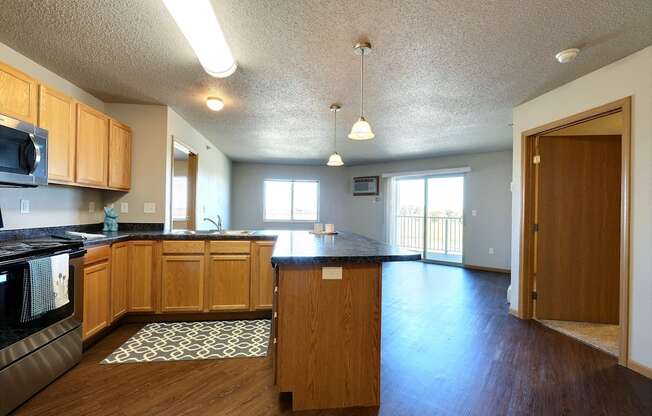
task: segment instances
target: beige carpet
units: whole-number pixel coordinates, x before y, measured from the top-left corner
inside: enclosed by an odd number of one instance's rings
[[[574,338],[582,342],[615,356],[618,356],[619,349],[618,342],[619,326],[617,325],[583,322],[548,320],[537,320],[542,324],[552,329]]]

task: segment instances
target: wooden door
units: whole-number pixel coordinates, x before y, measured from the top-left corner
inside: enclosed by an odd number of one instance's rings
[[[104,187],[108,186],[108,155],[109,133],[109,118],[102,113],[78,102],[77,107],[76,157],[76,182],[80,184],[93,186]]]
[[[250,300],[250,255],[240,255],[214,255],[210,256],[210,262],[208,283],[209,291],[209,310],[249,310]]]
[[[164,312],[178,312],[201,311],[203,307],[204,267],[204,255],[164,255],[162,263],[162,305],[161,310]]]
[[[151,241],[134,241],[130,243],[130,251],[129,255],[130,261],[130,277],[128,280],[128,311],[133,312],[151,312],[155,311],[155,295],[154,274],[155,256],[154,243]]]
[[[111,321],[118,319],[127,312],[127,286],[129,278],[129,246],[127,242],[112,244],[111,267]]]
[[[545,136],[538,139],[537,190],[535,214],[538,230],[535,235],[536,258],[535,262],[536,318],[548,319],[613,323],[618,324],[619,296],[620,195],[621,163],[621,135],[605,136]]]
[[[73,183],[75,179],[75,157],[76,145],[75,141],[76,113],[75,102],[71,97],[45,86],[41,84],[39,102],[39,126],[48,130],[48,181],[55,183]]]
[[[109,174],[108,187],[123,190],[129,190],[131,183],[132,140],[132,133],[130,128],[112,119],[110,121],[109,146]]]
[[[109,299],[110,295],[109,288],[109,262],[105,260],[90,266],[84,267],[84,285],[82,338],[86,340],[108,326],[110,321],[109,312]]]
[[[251,271],[251,310],[268,310],[272,308],[273,285],[273,268],[271,264],[271,259],[274,245],[274,241],[258,241],[253,243]]]
[[[0,113],[5,114],[13,118],[29,122],[33,124],[37,124],[37,116],[38,82],[29,76],[7,65],[0,63]]]

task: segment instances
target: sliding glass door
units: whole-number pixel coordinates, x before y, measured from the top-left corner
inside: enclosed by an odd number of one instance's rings
[[[406,249],[422,253],[424,259],[439,262],[461,263],[463,252],[463,211],[464,175],[454,176],[432,176],[398,179],[396,193],[396,214],[394,226],[396,237],[396,244]]]

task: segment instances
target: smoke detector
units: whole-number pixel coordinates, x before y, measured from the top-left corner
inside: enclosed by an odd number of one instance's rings
[[[580,51],[580,49],[576,48],[569,48],[571,49],[566,49],[561,51],[555,55],[555,57],[559,63],[567,63],[572,61],[576,58]]]

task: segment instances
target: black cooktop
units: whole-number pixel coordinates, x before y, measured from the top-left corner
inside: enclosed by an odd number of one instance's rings
[[[79,241],[69,241],[49,240],[45,239],[43,240],[20,240],[0,241],[0,261],[4,261],[30,257],[41,255],[53,254],[65,251],[71,251],[83,247],[83,242]]]

